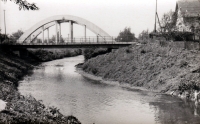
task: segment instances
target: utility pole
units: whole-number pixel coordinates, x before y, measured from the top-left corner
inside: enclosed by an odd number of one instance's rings
[[[5,40],[6,38],[6,28],[5,15],[5,9],[4,11],[4,20],[5,32]]]
[[[156,4],[155,17],[155,26],[154,24],[155,28],[154,26],[154,32],[156,32],[156,22],[157,10],[157,0],[156,0]]]

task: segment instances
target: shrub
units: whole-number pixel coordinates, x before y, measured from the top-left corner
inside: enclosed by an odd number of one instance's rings
[[[141,53],[144,54],[147,52],[143,49],[142,51],[141,49]]]
[[[92,71],[93,74],[96,74],[98,72],[96,68],[93,68]]]
[[[105,54],[111,51],[108,50],[110,49],[106,49],[98,48],[99,49],[95,48],[88,48],[90,49],[85,49],[83,52],[84,58],[86,62],[87,60],[97,56],[100,55]]]
[[[126,50],[126,53],[131,53],[131,51],[128,47]]]
[[[180,68],[185,67],[189,64],[185,61],[183,60],[181,61],[180,62]]]

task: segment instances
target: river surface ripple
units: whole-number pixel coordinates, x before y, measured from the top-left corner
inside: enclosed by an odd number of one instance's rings
[[[52,61],[43,63],[40,67],[32,71],[34,73],[27,77],[20,83],[19,90],[22,95],[30,95],[34,96],[38,100],[42,100],[46,106],[54,106],[58,108],[65,115],[73,115],[77,117],[83,124],[126,124],[196,124],[200,123],[200,110],[194,106],[194,103],[186,101],[167,95],[159,94],[146,91],[142,91],[134,89],[106,83],[102,83],[101,81],[95,81],[87,78],[76,72],[75,65],[84,61],[83,55],[78,57],[66,58],[59,60]]]

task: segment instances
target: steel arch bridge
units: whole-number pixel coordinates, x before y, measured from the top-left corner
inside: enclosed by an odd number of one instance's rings
[[[61,25],[59,24],[67,22],[69,23],[69,41],[72,42],[73,42],[74,38],[73,37],[73,26],[74,22],[76,24],[82,25],[84,28],[84,36],[82,40],[86,42],[87,41],[86,34],[86,28],[90,30],[98,36],[96,37],[102,37],[106,42],[106,39],[111,39],[111,36],[100,28],[91,22],[79,17],[74,16],[70,15],[56,15],[58,16],[53,16],[45,19],[39,22],[26,31],[19,39],[17,42],[18,43],[22,43],[26,42],[27,43],[31,43],[38,35],[42,33],[42,43],[44,43],[44,31],[47,31],[47,43],[49,43],[49,28],[55,25],[55,31],[56,37],[55,42],[58,43],[61,41]]]
[[[122,39],[117,42],[117,38],[115,39],[112,37],[107,33],[93,23],[82,18],[70,15],[58,15],[56,16],[50,17],[39,22],[26,31],[19,39],[16,43],[6,44],[0,44],[0,48],[3,47],[16,49],[37,48],[86,48],[97,47],[114,49],[122,47],[132,45],[130,44],[134,44],[137,42],[126,42],[128,41]],[[73,24],[78,24],[83,26],[84,28],[84,37],[83,37],[79,39],[75,39],[73,36]],[[65,22],[69,23],[69,36],[67,41],[61,41],[61,23],[65,23]],[[55,41],[51,41],[50,43],[49,36],[49,28],[53,26],[55,25]],[[97,35],[93,37],[93,39],[86,37],[86,28],[90,30],[94,33]],[[42,34],[42,39],[39,43],[34,41],[39,34]],[[44,39],[44,31],[47,31],[47,40]]]

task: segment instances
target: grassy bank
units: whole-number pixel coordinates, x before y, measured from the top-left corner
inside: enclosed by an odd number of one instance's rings
[[[87,60],[97,56],[100,55],[101,55],[111,52],[109,49],[105,48],[86,48],[88,49],[84,49],[83,52],[84,58],[86,62]]]
[[[194,51],[196,50],[191,51],[183,49],[178,49],[167,47],[162,47],[155,43],[144,43],[142,44],[136,44],[129,47],[125,47],[104,55],[98,56],[87,61],[82,65],[84,71],[97,76],[103,77],[104,79],[111,80],[119,81],[121,83],[126,83],[132,86],[144,87],[147,89],[161,92],[168,93],[175,90],[174,94],[182,94],[188,92],[191,94],[196,90],[199,90],[200,86],[200,51]]]
[[[79,122],[75,117],[71,116],[67,116],[67,117],[61,114],[57,108],[53,107],[47,107],[37,100],[31,96],[23,96],[19,93],[17,89],[18,85],[18,81],[22,79],[23,77],[29,73],[31,73],[31,70],[35,67],[33,66],[38,64],[38,63],[32,59],[31,61],[29,60],[22,59],[14,55],[10,52],[6,50],[0,50],[0,99],[7,102],[6,109],[0,112],[0,123],[66,123],[71,122],[74,124],[80,123]]]

